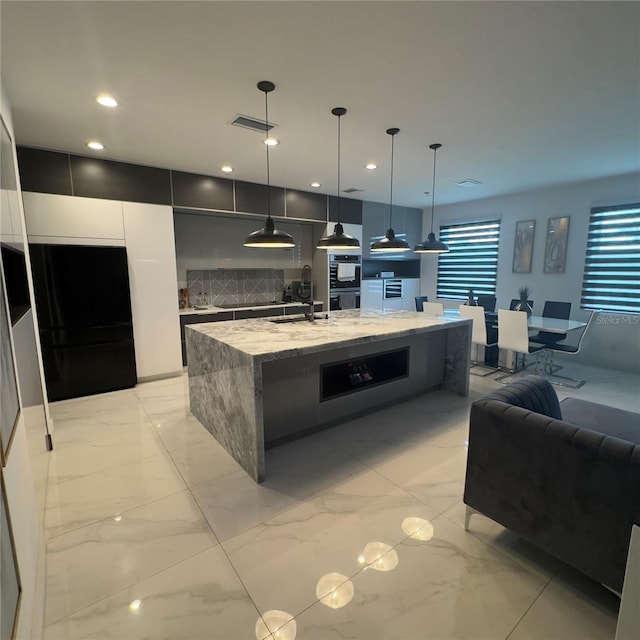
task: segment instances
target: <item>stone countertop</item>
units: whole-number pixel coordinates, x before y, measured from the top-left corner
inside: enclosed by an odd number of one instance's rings
[[[298,301],[294,302],[265,304],[260,304],[252,306],[224,307],[220,307],[209,305],[202,309],[188,308],[179,310],[179,315],[197,315],[217,313],[232,311],[252,310],[261,309],[279,309],[304,305],[308,305],[308,303]],[[314,304],[321,304],[321,301],[315,301]]]
[[[309,321],[278,323],[263,318],[188,325],[187,331],[196,331],[210,337],[260,361],[281,359],[305,353],[311,353],[342,346],[348,346],[418,333],[471,324],[471,319],[459,319],[433,316],[413,311],[393,311],[381,312],[369,310],[346,310],[316,314],[324,319],[316,319],[313,323]],[[294,314],[288,318],[297,318]]]

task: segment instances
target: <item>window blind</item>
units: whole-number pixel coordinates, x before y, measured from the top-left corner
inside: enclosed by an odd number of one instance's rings
[[[495,295],[496,291],[499,235],[500,231],[500,220],[485,220],[481,221],[453,224],[440,226],[440,240],[448,245],[450,249],[448,253],[439,254],[438,263],[437,298],[466,299],[468,290],[473,289],[475,295]]]
[[[593,208],[591,211],[581,299],[581,308],[591,310],[603,310],[623,312],[640,312],[640,203],[630,205]]]

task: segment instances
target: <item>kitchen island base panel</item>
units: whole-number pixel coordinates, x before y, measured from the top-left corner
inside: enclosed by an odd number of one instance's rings
[[[264,448],[262,414],[262,373],[260,364],[255,365],[253,358],[221,342],[212,340],[205,335],[187,328],[187,347],[190,406],[191,412],[254,480],[261,483],[264,479]]]
[[[321,427],[330,426],[376,410],[443,385],[446,342],[440,332],[423,334],[359,345],[297,357],[263,363],[263,428],[265,445],[270,446],[274,442],[289,440]],[[404,373],[380,384],[372,380],[370,385],[357,381],[343,393],[327,399],[323,398],[323,373],[353,363],[356,367],[398,352],[406,352],[408,356]]]

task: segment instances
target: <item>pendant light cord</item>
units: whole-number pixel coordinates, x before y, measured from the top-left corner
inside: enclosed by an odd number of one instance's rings
[[[394,140],[395,136],[393,133],[391,136],[391,157],[390,180],[390,204],[389,215],[390,219],[389,228],[390,230],[392,227],[392,212],[393,190],[393,182],[394,160]]]
[[[268,216],[270,219],[270,172],[269,149],[270,144],[265,144],[266,148],[267,179],[267,208]],[[269,92],[265,91],[265,134],[268,139],[269,133],[269,127],[268,104],[268,93]]]
[[[341,115],[338,115],[338,132],[337,143],[338,141],[337,150],[337,221],[340,225],[341,217],[341,213],[340,209],[341,205],[340,200],[340,192],[341,154]]]
[[[433,178],[432,195],[431,218],[431,233],[433,233],[434,215],[435,190],[436,166],[436,161],[437,147],[434,151],[434,157]]]

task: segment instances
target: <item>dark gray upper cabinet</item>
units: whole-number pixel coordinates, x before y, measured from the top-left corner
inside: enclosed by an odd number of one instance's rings
[[[405,227],[406,239],[412,249],[425,238],[422,237],[422,229],[423,213],[421,209],[405,207]],[[407,257],[415,257],[419,254],[412,254]]]
[[[48,151],[24,147],[17,147],[17,158],[19,169],[21,186],[22,190],[26,191],[66,195],[73,195],[72,190],[71,175],[69,159],[69,154]]]
[[[317,193],[286,189],[286,216],[296,218],[321,221],[327,221],[327,196],[323,194]]]
[[[363,225],[363,202],[360,200],[341,197],[339,213],[340,217],[339,222]],[[329,220],[333,222],[338,222],[338,196],[329,196]]]
[[[393,258],[407,260],[414,259],[418,256],[412,250],[415,245],[421,241],[422,221],[422,210],[408,207],[394,205],[391,215],[391,224],[396,236],[406,240],[410,247],[411,251],[400,252]],[[389,228],[390,222],[390,213],[388,204],[369,202],[365,202],[363,208],[363,258],[383,259],[387,258],[389,254],[371,253],[369,248],[373,242],[384,235]]]
[[[387,204],[366,201],[363,204],[363,220],[362,224],[363,228],[362,255],[363,258],[370,256],[370,248],[371,244],[384,235],[389,227],[389,205]]]
[[[233,180],[171,170],[171,177],[173,192],[173,205],[176,206],[233,211],[234,207]]]
[[[170,174],[169,170],[82,156],[70,155],[73,184],[73,195],[78,196],[157,204],[171,205],[171,193]]]
[[[267,186],[265,185],[240,181],[235,181],[236,199],[236,205],[235,210],[241,212],[267,214]],[[270,196],[271,215],[276,216],[285,216],[285,189],[271,186],[270,191]]]

